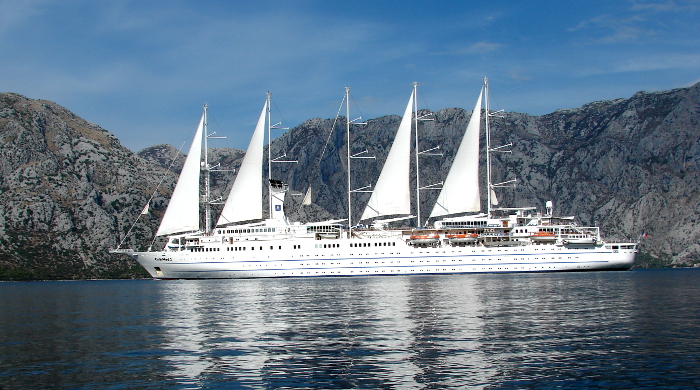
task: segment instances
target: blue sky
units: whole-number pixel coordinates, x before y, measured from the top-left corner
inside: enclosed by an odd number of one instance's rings
[[[541,116],[560,108],[573,108],[592,101],[628,97],[640,90],[655,91],[689,86],[700,81],[700,0],[560,1],[435,1],[232,1],[160,1],[0,0],[0,92],[16,92],[32,98],[52,100],[115,134],[125,146],[135,151],[154,144],[169,143],[178,146],[192,138],[204,103],[209,104],[209,130],[229,137],[215,146],[246,147],[268,90],[273,93],[273,119],[290,128],[312,117],[334,118],[347,85],[364,118],[402,113],[414,81],[419,83],[419,108],[473,107],[484,76],[489,77],[494,107]]]

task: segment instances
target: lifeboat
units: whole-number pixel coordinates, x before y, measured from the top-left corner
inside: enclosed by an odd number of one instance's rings
[[[542,242],[543,241],[554,241],[556,238],[554,233],[550,232],[549,232],[540,231],[535,233],[531,234],[530,238],[534,241]]]
[[[447,235],[450,244],[464,244],[473,243],[477,241],[478,234],[471,234],[451,234]]]
[[[563,241],[564,244],[571,245],[592,245],[597,243],[597,239],[594,237],[569,237]]]
[[[439,236],[436,234],[427,234],[425,235],[414,235],[410,236],[409,240],[409,244],[414,245],[422,246],[435,245],[439,242]]]

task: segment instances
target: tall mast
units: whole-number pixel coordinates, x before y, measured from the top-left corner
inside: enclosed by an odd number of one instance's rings
[[[414,107],[413,108],[414,113],[415,133],[415,156],[416,178],[416,203],[417,207],[416,228],[421,226],[420,194],[420,175],[419,162],[418,135],[418,121],[417,98],[416,94],[417,90],[417,82],[413,82]]]
[[[512,153],[512,151],[504,148],[510,147],[514,144],[510,143],[493,148],[491,147],[490,136],[490,123],[489,118],[492,116],[498,116],[502,117],[503,109],[493,113],[490,112],[489,103],[489,98],[488,79],[484,77],[484,108],[486,144],[487,172],[487,210],[488,218],[491,218],[492,210],[492,205],[498,204],[495,195],[494,188],[501,188],[515,186],[517,180],[513,179],[498,183],[492,183],[491,152]]]
[[[490,135],[489,118],[490,114],[489,107],[489,99],[488,80],[486,77],[482,80],[484,81],[483,87],[484,91],[484,105],[485,111],[484,115],[485,121],[486,153],[487,179],[487,214],[489,219],[491,218],[491,214],[492,204],[491,194],[493,190],[491,176],[491,158],[490,154],[491,152]]]
[[[271,186],[272,174],[272,163],[298,163],[298,160],[283,160],[287,157],[286,153],[274,159],[271,158],[271,145],[272,141],[271,134],[271,129],[282,130],[287,130],[290,128],[284,127],[280,127],[281,122],[274,124],[271,121],[271,97],[272,93],[268,91],[267,94],[267,100],[266,104],[267,108],[266,115],[267,128],[268,150],[268,194],[269,218],[272,218],[273,208],[273,194]]]
[[[268,189],[268,203],[269,211],[268,218],[272,218],[272,203],[272,193],[270,185],[272,177],[271,176],[271,168],[272,164],[271,155],[271,127],[272,129],[271,120],[271,111],[270,107],[271,99],[271,92],[268,91],[267,94],[267,130],[268,140],[268,179],[267,183]]]
[[[205,192],[204,196],[205,210],[205,233],[210,234],[212,230],[210,195],[210,167],[208,161],[208,144],[207,121],[207,109],[208,107],[205,103],[204,108],[204,122],[203,126],[204,144],[204,159],[205,181]]]
[[[353,190],[351,186],[351,159],[355,158],[362,159],[374,159],[374,156],[359,156],[367,152],[367,150],[351,155],[350,136],[350,124],[367,124],[363,122],[354,122],[362,118],[360,117],[350,121],[349,96],[350,87],[345,87],[346,93],[345,92],[346,114],[346,126],[347,148],[347,183],[348,193],[347,197],[348,205],[348,238],[352,238],[352,209],[351,194],[355,192],[372,192],[365,190],[371,186],[367,186]]]
[[[424,155],[442,156],[442,153],[431,153],[435,150],[441,148],[439,146],[423,151],[419,151],[418,144],[419,146],[418,125],[418,121],[430,121],[434,118],[427,118],[433,114],[431,113],[419,117],[418,115],[417,100],[418,102],[417,93],[417,82],[413,82],[413,91],[414,105],[413,109],[414,113],[415,133],[415,156],[416,178],[416,202],[417,208],[416,227],[420,227],[422,222],[421,220],[420,197],[420,190],[433,189],[431,190],[440,189],[436,186],[442,185],[442,182],[421,187],[420,180],[419,156]]]
[[[351,188],[351,165],[350,142],[350,126],[349,93],[350,87],[345,87],[346,116],[346,126],[347,148],[347,187],[348,195],[347,193],[348,211],[348,238],[352,238],[352,223]]]

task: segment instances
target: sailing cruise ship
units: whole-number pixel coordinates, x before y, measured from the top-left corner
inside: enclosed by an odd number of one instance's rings
[[[178,181],[156,235],[168,237],[164,249],[141,252],[117,248],[114,252],[132,256],[156,279],[296,277],[432,274],[614,270],[629,269],[633,264],[637,250],[637,242],[605,242],[598,227],[579,226],[572,217],[555,217],[551,201],[547,202],[543,213],[534,207],[514,208],[498,208],[494,189],[512,184],[511,182],[492,184],[490,153],[499,149],[490,146],[489,119],[493,114],[488,108],[488,83],[486,78],[459,148],[428,219],[434,221],[431,227],[422,227],[421,212],[417,205],[417,216],[411,215],[410,165],[412,124],[416,123],[415,164],[418,169],[418,153],[416,83],[389,153],[360,221],[372,221],[353,227],[352,194],[366,189],[352,189],[350,177],[351,161],[358,156],[350,153],[350,130],[349,87],[345,92],[347,146],[347,189],[348,219],[310,223],[289,222],[284,213],[284,200],[289,191],[288,184],[268,178],[269,194],[269,219],[263,219],[262,209],[254,206],[261,204],[265,130],[270,131],[270,94],[265,103],[242,164],[216,224],[212,228],[211,205],[217,203],[209,197],[209,173],[217,169],[207,162],[206,106]],[[485,212],[481,211],[479,173],[479,134],[483,124],[486,136],[487,204]],[[200,173],[205,172],[205,229],[200,229]],[[388,223],[414,218],[418,227],[410,229],[388,229]],[[417,176],[416,197],[419,203],[421,190],[432,186],[421,187]],[[377,217],[398,216],[386,220]]]

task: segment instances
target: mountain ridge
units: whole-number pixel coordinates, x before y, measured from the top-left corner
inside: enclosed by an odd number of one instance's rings
[[[507,112],[493,122],[492,145],[513,143],[512,153],[494,155],[494,183],[517,177],[518,187],[500,192],[501,205],[541,207],[546,200],[554,199],[557,213],[576,215],[583,224],[599,224],[609,238],[635,239],[644,232],[650,235],[643,243],[644,251],[656,257],[671,258],[677,264],[700,263],[700,229],[696,227],[700,210],[700,145],[700,83],[691,87],[659,92],[638,92],[630,98],[592,102],[575,109],[560,110],[541,116]],[[0,279],[39,279],[113,277],[141,277],[144,273],[130,260],[107,252],[118,245],[162,179],[163,183],[151,202],[152,213],[141,217],[125,244],[141,250],[149,246],[184,157],[178,156],[171,171],[167,171],[177,150],[169,145],[156,145],[134,153],[123,147],[112,133],[80,118],[54,102],[30,99],[15,93],[1,93],[0,98],[0,262]],[[333,119],[312,118],[272,141],[272,158],[286,153],[298,164],[275,164],[273,178],[287,182],[298,193],[314,188],[315,205],[302,207],[300,196],[289,196],[284,208],[292,220],[342,218],[347,212],[345,151],[347,146],[344,125],[331,130]],[[445,178],[471,113],[461,108],[446,108],[433,113],[435,120],[419,125],[421,150],[439,146],[444,156],[421,158],[421,183],[437,183]],[[359,186],[375,183],[401,117],[391,115],[368,120],[366,125],[352,130],[352,151],[366,150],[377,158],[375,163],[357,163],[352,180]],[[229,170],[239,167],[244,151],[222,148],[210,150],[211,161]],[[213,174],[214,195],[224,197],[236,174],[229,172]],[[436,191],[421,192],[421,209],[428,211],[437,196]],[[364,193],[353,198],[353,214],[358,216],[369,195]]]

